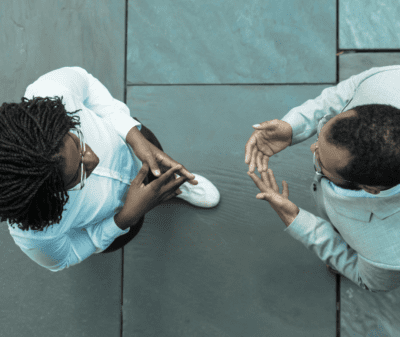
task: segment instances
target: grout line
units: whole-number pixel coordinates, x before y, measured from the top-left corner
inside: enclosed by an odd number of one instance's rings
[[[336,0],[336,83],[339,83],[339,55],[343,53],[339,50],[339,0]]]
[[[124,76],[123,87],[124,93],[123,91],[124,98],[123,96],[123,101],[126,105],[127,97],[127,84],[126,86],[127,80],[127,46],[128,40],[127,42],[128,22],[128,10],[129,0],[125,0],[125,39],[124,44],[125,42],[124,59]],[[124,287],[124,247],[122,247],[121,252],[122,250],[121,267],[121,296],[120,319],[120,337],[123,337],[123,296],[124,290],[123,285]]]
[[[400,52],[400,49],[385,49],[381,48],[383,49],[340,49],[339,51],[347,53],[375,53],[392,52]]]
[[[341,284],[341,275],[336,274],[336,285],[335,289],[336,295],[335,303],[336,307],[335,314],[336,325],[335,327],[336,333],[336,337],[340,337],[341,333],[340,324],[340,309],[341,305],[340,300],[341,300],[340,296]],[[340,1],[336,0],[336,51],[337,49],[336,56],[336,65],[337,69],[336,76],[337,83],[339,83],[340,76],[339,75],[340,68],[339,67],[339,62],[340,54],[344,53],[339,48],[339,30],[340,26],[339,17],[339,9]]]
[[[336,306],[336,337],[340,337],[341,335],[341,328],[340,324],[341,310],[341,275],[336,275],[336,302],[335,300]]]
[[[338,83],[334,82],[330,82],[326,83],[321,82],[317,83],[245,83],[223,84],[216,84],[212,83],[208,84],[207,83],[201,84],[196,83],[194,84],[186,83],[188,84],[151,84],[153,83],[139,84],[127,83],[126,85],[127,87],[136,86],[278,86],[301,85],[299,86],[306,85],[335,85]]]

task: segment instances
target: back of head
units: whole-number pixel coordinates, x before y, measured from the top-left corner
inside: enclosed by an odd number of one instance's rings
[[[65,189],[63,175],[64,160],[60,155],[60,150],[64,147],[63,139],[68,132],[79,124],[79,116],[71,117],[67,113],[61,99],[57,95],[54,99],[37,97],[30,100],[23,97],[20,103],[3,103],[0,110],[0,221],[8,220],[10,225],[17,224],[20,229],[25,230],[31,229],[41,231],[46,227],[61,222],[63,207],[68,201],[69,197]]]
[[[327,141],[339,147],[347,149],[351,153],[352,158],[349,164],[338,172],[343,179],[356,183],[369,186],[377,186],[389,188],[396,186],[400,183],[400,110],[390,105],[374,104],[357,106],[351,109],[355,111],[356,115],[338,120],[331,128],[327,137]]]

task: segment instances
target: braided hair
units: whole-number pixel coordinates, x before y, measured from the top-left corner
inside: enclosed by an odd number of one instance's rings
[[[46,227],[59,223],[62,218],[63,207],[68,201],[69,197],[64,185],[63,170],[65,163],[59,152],[64,146],[63,139],[70,130],[81,124],[79,116],[69,117],[62,102],[63,96],[53,98],[33,97],[32,101],[24,97],[21,98],[21,103],[3,103],[0,109],[0,221],[8,220],[11,226],[18,223],[18,228],[24,231],[29,229],[41,231]],[[75,114],[78,110],[69,114]]]
[[[392,188],[400,183],[400,110],[390,105],[374,104],[357,106],[351,109],[357,111],[354,116],[340,119],[331,126],[327,141],[341,148],[345,148],[351,153],[352,157],[348,165],[337,171],[343,179],[362,185],[373,186],[388,187]]]

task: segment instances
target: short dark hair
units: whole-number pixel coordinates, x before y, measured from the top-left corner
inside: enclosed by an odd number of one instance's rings
[[[337,120],[331,127],[327,136],[327,141],[332,144],[338,147],[347,149],[351,153],[352,158],[347,166],[337,171],[343,179],[363,185],[371,186],[392,187],[400,184],[400,110],[390,105],[374,104],[369,105],[362,105],[352,108],[356,113],[355,115]]]
[[[21,98],[21,103],[3,103],[0,110],[0,221],[9,221],[10,225],[18,224],[19,229],[24,231],[29,229],[41,231],[46,227],[59,223],[62,218],[63,207],[68,202],[69,196],[65,189],[63,176],[64,160],[60,155],[60,151],[64,146],[63,139],[68,132],[80,125],[79,116],[69,117],[61,100],[57,95],[54,99],[50,98],[34,97],[31,101],[24,97]],[[68,114],[74,114],[79,110]]]

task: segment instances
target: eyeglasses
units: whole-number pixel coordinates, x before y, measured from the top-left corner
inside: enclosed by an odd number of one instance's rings
[[[318,145],[316,145],[316,147],[314,151],[314,167],[318,175],[323,176],[330,180],[331,180],[332,178],[337,180],[340,181],[352,182],[339,178],[333,178],[335,177],[330,178],[325,175],[321,173],[321,168],[317,160],[316,159],[316,155],[315,155],[317,148],[318,150]],[[317,140],[316,143],[318,140],[317,138]]]
[[[85,151],[85,145],[84,138],[82,132],[78,129],[76,129],[77,135],[80,141],[80,146],[82,159],[81,166],[81,181],[75,187],[68,190],[69,191],[81,190],[84,186],[86,181],[86,169],[84,174],[83,165],[83,154]]]

